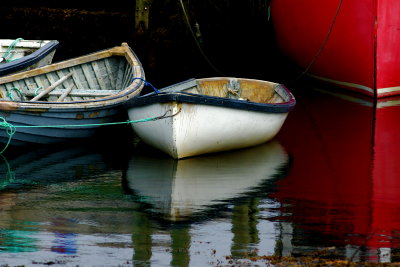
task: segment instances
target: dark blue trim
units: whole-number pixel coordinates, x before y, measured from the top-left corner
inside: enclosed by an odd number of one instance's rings
[[[36,63],[42,59],[57,48],[59,46],[59,42],[55,40],[51,41],[45,45],[34,52],[28,55],[13,61],[3,64],[0,65],[0,76],[4,76],[18,71],[26,68]]]
[[[173,101],[185,103],[190,103],[204,105],[218,106],[222,107],[238,109],[255,111],[269,113],[286,113],[293,109],[296,103],[294,98],[285,87],[285,91],[290,99],[286,102],[282,103],[269,103],[265,104],[263,103],[249,102],[249,101],[210,96],[195,94],[182,92],[172,93],[158,93],[160,94],[152,93],[131,99],[125,105],[126,108],[149,105],[156,103],[164,103]]]

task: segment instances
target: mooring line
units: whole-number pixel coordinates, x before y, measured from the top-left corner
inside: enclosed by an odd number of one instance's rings
[[[148,118],[135,120],[129,120],[121,122],[100,123],[98,124],[82,124],[76,125],[78,124],[55,125],[16,125],[16,126],[8,122],[2,117],[0,117],[0,128],[4,128],[8,136],[8,140],[5,146],[1,152],[0,150],[0,154],[3,154],[8,147],[11,141],[13,136],[16,132],[18,128],[59,128],[80,127],[103,126],[117,125],[122,124],[128,124],[146,122],[154,121],[164,119],[175,116],[182,110],[180,108],[176,113],[168,115],[167,116],[168,112],[173,112],[169,109],[162,115],[155,117]]]

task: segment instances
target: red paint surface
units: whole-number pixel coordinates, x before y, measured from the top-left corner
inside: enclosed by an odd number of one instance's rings
[[[385,88],[389,87],[400,86],[400,48],[399,50],[400,42],[400,1],[396,0],[378,0],[378,16],[377,39],[377,88]],[[392,95],[391,93],[386,95]]]
[[[271,6],[272,20],[275,28],[278,45],[296,63],[303,68],[307,68],[319,54],[309,70],[309,73],[325,78],[367,87],[373,89],[400,86],[400,49],[398,49],[400,42],[400,1],[394,0],[355,0],[343,1],[328,40],[324,46],[324,41],[327,36],[335,16],[340,0],[308,0],[304,1],[292,0],[273,0]],[[373,93],[350,86],[352,90],[373,96]],[[400,94],[400,92],[381,93],[378,89],[378,97]],[[322,53],[317,52],[323,47]]]
[[[349,245],[364,246],[372,250],[380,248],[400,248],[400,126],[398,122],[400,117],[400,105],[375,109],[371,106],[361,105],[343,99],[317,93],[313,91],[305,97],[296,96],[299,103],[290,115],[279,135],[279,139],[293,159],[291,170],[288,176],[278,182],[277,191],[271,196],[283,204],[283,210],[291,215],[287,218],[303,229],[334,237],[338,245]]]

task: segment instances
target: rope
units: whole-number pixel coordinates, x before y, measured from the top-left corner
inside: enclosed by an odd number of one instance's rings
[[[168,115],[166,114],[172,110],[167,110],[163,115],[155,117],[141,119],[135,120],[129,120],[121,122],[104,123],[94,124],[84,124],[74,125],[70,124],[62,125],[19,125],[15,126],[8,122],[2,117],[0,117],[0,127],[5,129],[8,136],[8,141],[3,149],[0,153],[1,155],[6,150],[10,143],[13,135],[16,133],[16,128],[59,128],[80,127],[103,126],[108,126],[112,125],[125,124],[138,123],[145,122],[154,121],[167,118],[172,117],[178,114],[182,110],[180,110],[174,114]]]
[[[200,44],[199,43],[195,33],[194,32],[191,26],[188,15],[187,14],[186,9],[184,5],[182,0],[180,0],[180,2],[186,22],[191,33],[200,52],[204,58],[214,71],[215,71],[221,75],[226,76],[218,69],[213,65],[204,52]]]
[[[0,156],[3,160],[6,165],[7,169],[6,178],[4,181],[2,181],[0,185],[1,185],[0,188],[2,188],[6,186],[10,183],[14,181],[15,179],[15,174],[13,170],[12,172],[10,165],[5,157],[1,154],[0,155]]]
[[[21,38],[17,38],[17,39],[13,41],[7,49],[3,57],[5,58],[6,62],[10,62],[13,56],[15,55],[14,51],[16,47],[17,43],[25,39]]]
[[[157,89],[150,83],[142,78],[139,78],[135,77],[133,78],[132,79],[132,80],[136,80],[137,79],[143,81],[145,84],[145,86],[149,86],[152,87],[152,88],[157,94],[161,92]]]
[[[43,86],[40,86],[34,90],[34,95],[37,96],[38,95],[38,91],[43,88],[41,87]]]
[[[122,122],[103,123],[95,124],[82,124],[76,125],[72,124],[60,125],[19,125],[15,126],[9,123],[2,117],[0,117],[0,130],[1,128],[5,129],[8,136],[8,141],[3,149],[0,153],[1,155],[6,150],[10,143],[13,135],[15,134],[17,128],[58,128],[81,127],[104,126],[123,124],[127,124],[145,122],[158,120],[163,119],[177,115],[180,111],[180,109],[177,113],[170,115],[165,115],[171,110],[167,110],[164,114],[160,116],[142,119],[136,120],[129,120]],[[11,89],[17,91],[21,98],[21,99],[25,98],[21,92],[18,88],[14,87],[7,90],[7,95],[13,102],[14,99],[11,93]],[[157,94],[161,92],[153,86],[153,85],[142,78],[138,78],[134,77],[133,80],[139,79],[145,83],[145,86],[149,86],[153,88],[153,89]],[[42,88],[40,85],[39,87],[35,89],[35,96],[38,90]]]
[[[328,41],[337,19],[343,0],[340,0],[337,7],[336,12],[332,20],[330,27],[324,40],[316,54],[312,60],[302,73],[293,81],[296,81],[305,75],[316,61],[325,47],[325,46],[327,42]]]
[[[14,99],[11,92],[13,90],[17,92],[21,98],[22,99],[24,99],[24,97],[22,93],[18,88],[14,87],[12,88],[6,88],[7,92],[7,96],[9,97],[11,101],[14,101]]]
[[[13,135],[15,134],[16,130],[15,126],[14,126],[6,121],[3,117],[0,117],[0,128],[5,128],[6,132],[9,137],[7,142],[5,146],[1,152],[0,150],[0,154],[4,154],[2,153],[6,150],[10,143]]]

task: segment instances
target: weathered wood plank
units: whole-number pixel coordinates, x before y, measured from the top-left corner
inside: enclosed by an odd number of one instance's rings
[[[116,89],[120,89],[122,86],[123,75],[124,71],[125,61],[121,60],[120,61],[118,65],[117,81],[116,85]]]
[[[146,30],[147,32],[149,21],[149,10],[153,0],[136,0],[135,19],[135,32],[138,34],[143,34]]]
[[[8,82],[15,80],[31,77],[56,70],[63,69],[76,66],[85,63],[92,62],[94,57],[97,60],[110,57],[123,57],[127,60],[132,64],[139,64],[135,57],[130,50],[129,46],[124,43],[120,46],[90,54],[77,58],[52,64],[41,68],[38,68],[27,71],[6,76],[0,77],[0,84]]]
[[[40,99],[42,97],[47,94],[51,91],[55,89],[56,87],[64,82],[70,77],[72,76],[72,73],[68,73],[68,74],[62,77],[51,85],[52,86],[47,87],[46,89],[30,100],[31,101],[36,101]]]
[[[93,62],[91,63],[94,73],[94,74],[96,77],[100,87],[102,90],[106,90],[107,88],[106,84],[105,84],[102,72],[98,62]]]
[[[115,79],[114,70],[112,66],[113,66],[110,61],[112,60],[110,59],[106,59],[105,61],[105,65],[107,72],[108,77],[109,75],[109,79],[112,89],[115,89],[116,83]]]
[[[13,83],[8,83],[4,86],[6,86],[6,89],[5,98],[12,100],[16,100],[16,98],[17,96],[19,100],[19,96],[15,93],[17,92],[13,92],[12,88],[13,88],[15,87],[11,84]]]
[[[71,97],[73,96],[78,97],[96,97],[107,96],[115,94],[119,92],[119,90],[103,90],[83,89],[71,89],[68,95]],[[66,89],[55,89],[48,93],[49,96],[60,96],[70,89],[68,88]],[[34,95],[30,93],[26,95],[28,96],[32,96]]]
[[[83,66],[82,64],[82,68],[85,78],[85,79],[88,83],[90,88],[97,89],[100,87],[93,81],[95,80],[93,76],[93,71],[91,71],[88,64],[84,64]]]
[[[29,87],[29,91],[28,92],[30,92],[32,90],[34,90],[38,88],[44,88],[48,86],[49,85],[45,85],[42,80],[39,76],[37,76],[33,77],[33,78],[35,82],[35,85],[32,84],[32,86],[27,86]]]
[[[127,66],[125,70],[123,81],[123,85],[122,85],[123,87],[121,88],[125,88],[130,84],[131,84],[133,77],[132,67],[131,69],[130,66]]]
[[[69,86],[60,96],[57,100],[57,102],[59,102],[64,101],[64,100],[71,91],[74,86],[74,84],[73,84]]]

